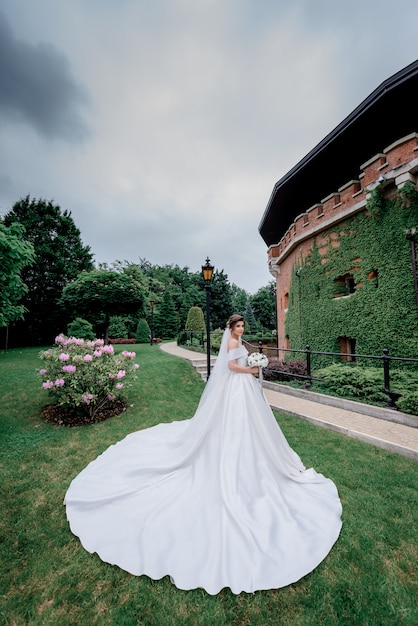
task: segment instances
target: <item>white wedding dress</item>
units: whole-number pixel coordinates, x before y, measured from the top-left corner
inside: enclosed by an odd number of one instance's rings
[[[334,482],[311,469],[306,469],[283,435],[265,398],[258,381],[250,374],[231,372],[227,366],[228,359],[238,359],[238,364],[245,365],[247,352],[243,345],[227,353],[228,329],[224,336],[218,359],[193,419],[163,424],[133,433],[109,448],[81,472],[72,482],[65,497],[66,510],[71,530],[81,541],[86,550],[134,575],[147,575],[155,580],[168,575],[178,588],[185,590],[203,588],[210,594],[215,594],[227,586],[236,594],[283,587],[296,581],[310,572],[324,559],[337,539],[341,528],[341,505]]]

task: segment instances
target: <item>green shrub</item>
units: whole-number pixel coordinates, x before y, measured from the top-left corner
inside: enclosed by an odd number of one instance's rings
[[[322,381],[319,385],[324,393],[328,391],[339,396],[366,402],[370,404],[382,405],[386,403],[387,397],[384,391],[384,379],[383,368],[379,369],[372,367],[362,367],[356,364],[347,365],[339,364],[333,364],[325,368],[315,371],[314,376]],[[401,397],[397,400],[396,405],[402,412],[418,415],[418,372],[414,372],[391,368],[390,373],[390,390],[400,393]]]
[[[199,331],[205,331],[206,329],[203,312],[201,308],[197,306],[192,306],[189,310],[185,327],[186,330]]]
[[[95,339],[95,335],[92,324],[83,318],[78,317],[68,325],[67,330],[67,335],[73,337],[78,338],[82,338],[87,340],[91,340]]]
[[[211,340],[211,351],[212,351],[217,354],[219,351],[224,331],[220,329],[218,329],[213,332],[212,332],[210,336]]]
[[[385,401],[385,396],[383,392],[383,372],[373,368],[362,368],[356,365],[333,364],[315,372],[313,376],[322,380],[326,385],[327,390],[342,396],[358,400],[366,400],[373,404],[380,404]]]
[[[109,337],[116,338],[123,338],[128,337],[128,331],[124,316],[112,316],[110,319],[108,334]]]
[[[137,343],[150,343],[151,331],[149,326],[145,318],[141,318],[138,323],[135,338]]]
[[[418,391],[404,391],[401,396],[396,403],[399,409],[403,412],[418,416]]]

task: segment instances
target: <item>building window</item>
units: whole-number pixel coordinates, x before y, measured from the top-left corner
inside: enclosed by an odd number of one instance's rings
[[[345,362],[355,362],[356,360],[355,354],[356,346],[356,339],[354,338],[342,336],[343,337],[339,337],[340,351],[342,355],[341,361]]]
[[[355,283],[353,275],[350,273],[348,273],[338,277],[334,280],[335,288],[335,293],[334,298],[345,297],[350,295],[355,292]]]
[[[287,291],[284,295],[284,309],[286,312],[289,306],[289,294]]]

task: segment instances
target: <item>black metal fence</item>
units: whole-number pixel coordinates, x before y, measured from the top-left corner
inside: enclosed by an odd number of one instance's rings
[[[198,346],[204,348],[206,344],[206,331],[201,331],[183,330],[179,333],[177,341],[179,345],[184,345],[189,347],[192,346]]]
[[[390,369],[392,363],[415,363],[418,367],[418,358],[411,358],[391,356],[387,347],[383,349],[382,355],[369,355],[349,353],[313,351],[308,344],[304,350],[280,348],[269,346],[263,346],[263,342],[259,341],[257,346],[244,341],[249,352],[259,351],[261,353],[267,348],[268,355],[275,354],[278,356],[282,353],[296,353],[302,357],[306,365],[306,374],[304,375],[293,373],[286,370],[274,369],[279,374],[283,374],[290,378],[305,380],[305,385],[306,389],[311,389],[314,380],[321,382],[321,379],[312,376],[312,357],[315,355],[327,356],[350,362],[356,361],[360,359],[379,361],[381,364],[383,375],[383,391],[387,397],[387,404],[389,408],[397,409],[396,402],[401,396],[400,392],[393,391],[390,387]]]

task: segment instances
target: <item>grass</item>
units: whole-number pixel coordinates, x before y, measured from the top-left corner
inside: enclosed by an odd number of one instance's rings
[[[349,625],[412,625],[418,623],[416,564],[418,560],[416,525],[417,465],[412,461],[290,417],[278,415],[278,420],[290,443],[301,456],[306,466],[313,466],[336,482],[343,504],[343,528],[340,538],[324,562],[313,572],[297,583],[282,589],[235,596],[227,589],[213,597],[200,590],[185,592],[176,589],[166,577],[158,582],[145,577],[134,577],[86,552],[69,530],[62,501],[70,481],[89,462],[110,445],[132,431],[158,423],[192,417],[204,385],[188,363],[162,352],[155,346],[135,346],[140,366],[138,380],[129,397],[131,406],[125,414],[95,425],[76,428],[57,427],[42,422],[39,417],[40,408],[49,401],[36,374],[39,350],[31,348],[0,353],[0,389],[2,401],[0,420],[0,623],[5,625],[160,626],[284,625],[288,626]]]

